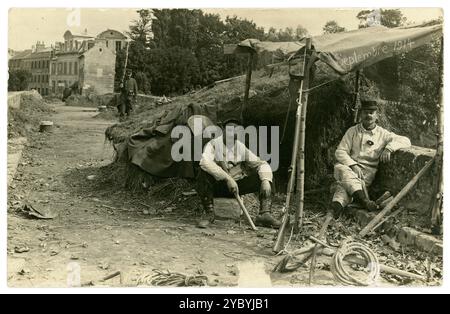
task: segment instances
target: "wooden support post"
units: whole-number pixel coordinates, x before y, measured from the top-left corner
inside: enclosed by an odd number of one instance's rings
[[[303,224],[304,195],[305,169],[305,138],[306,124],[307,106],[308,102],[310,73],[312,65],[315,61],[315,55],[311,53],[306,67],[304,70],[304,78],[302,86],[302,90],[303,100],[300,97],[299,102],[301,102],[299,137],[298,152],[296,157],[297,161],[297,172],[296,193],[298,200],[298,205],[294,217],[294,233],[298,233]],[[311,47],[311,38],[306,38],[306,51],[310,51]]]
[[[297,101],[296,121],[295,125],[293,146],[291,158],[291,162],[288,175],[289,177],[283,216],[282,223],[279,229],[276,240],[274,245],[273,252],[278,253],[284,248],[284,239],[286,230],[290,220],[290,208],[291,200],[294,191],[295,179],[297,163],[298,145],[299,146],[301,109],[302,103],[301,101],[303,93],[303,88],[304,80],[302,79],[300,83],[299,91],[299,95]],[[306,63],[307,61],[306,55],[307,54],[307,49],[304,50],[303,69],[304,74],[307,67]],[[290,85],[292,82],[292,77],[291,79]]]
[[[361,70],[357,70],[355,74],[355,84],[354,89],[355,93],[354,104],[354,108],[355,112],[354,117],[354,123],[355,125],[358,121],[359,113],[359,101],[360,97],[359,93],[360,81],[360,74]]]
[[[251,81],[253,67],[254,53],[252,52],[248,54],[248,59],[247,68],[246,79],[244,97],[243,103],[241,109],[241,113],[240,117],[242,123],[243,121],[243,117],[244,111],[248,103]]]
[[[443,96],[443,37],[441,37],[440,57],[439,72],[439,98],[437,118],[437,135],[436,160],[434,170],[434,174],[436,179],[430,206],[431,212],[431,229],[433,234],[441,234],[442,219],[441,215],[443,203],[443,135],[444,131],[443,120],[444,111]]]
[[[435,160],[435,157],[432,158],[410,181],[407,184],[384,209],[377,214],[364,228],[360,231],[359,236],[363,237],[370,233],[373,229],[385,215],[389,213],[400,200],[413,188],[418,181],[426,172],[431,166]]]

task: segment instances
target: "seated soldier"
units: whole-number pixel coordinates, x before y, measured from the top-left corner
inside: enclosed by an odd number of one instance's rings
[[[200,163],[200,171],[198,177],[197,193],[200,197],[204,212],[201,219],[198,223],[198,227],[205,228],[214,221],[214,209],[213,207],[214,197],[233,197],[236,193],[242,195],[250,193],[259,192],[260,207],[259,214],[256,219],[255,224],[259,226],[277,228],[282,224],[271,215],[271,185],[273,177],[271,168],[267,162],[262,160],[253,153],[241,142],[237,139],[238,135],[236,127],[239,127],[239,121],[231,119],[225,122],[225,130],[223,135],[208,142],[204,149]]]
[[[379,209],[376,203],[368,198],[364,190],[371,185],[375,177],[379,162],[389,162],[391,153],[399,149],[411,147],[411,141],[406,137],[400,136],[386,130],[376,124],[378,118],[377,109],[378,105],[376,100],[361,100],[361,123],[358,124],[348,129],[337,148],[335,155],[337,162],[334,168],[334,176],[337,181],[337,185],[332,202],[332,208],[336,217],[340,215],[345,207],[352,202],[352,199],[356,201],[369,211],[374,211]]]

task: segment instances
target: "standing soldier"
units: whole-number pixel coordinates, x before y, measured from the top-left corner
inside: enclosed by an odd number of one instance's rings
[[[135,102],[138,91],[138,87],[136,81],[132,76],[132,70],[127,68],[126,72],[125,81],[120,84],[121,92],[121,99],[119,107],[120,120],[124,118],[126,113],[127,118],[133,110],[133,103]]]

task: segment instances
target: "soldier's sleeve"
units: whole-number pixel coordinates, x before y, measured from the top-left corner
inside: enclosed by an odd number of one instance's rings
[[[351,156],[351,152],[353,143],[353,138],[354,134],[356,131],[354,127],[352,127],[347,130],[336,150],[335,155],[336,160],[340,163],[346,166],[350,166],[358,164]]]
[[[211,140],[205,147],[202,157],[199,164],[200,168],[212,176],[218,181],[226,180],[230,178],[229,174],[222,169],[215,161],[215,150]]]
[[[245,146],[245,144],[239,142],[239,144],[238,148],[242,150],[243,151],[243,155],[245,159],[245,162],[248,168],[252,169],[256,169],[258,173],[258,175],[261,181],[266,180],[270,182],[274,181],[273,180],[273,174],[272,170],[270,166],[266,161],[262,160],[249,149]]]
[[[385,148],[391,152],[394,152],[400,149],[407,148],[411,147],[411,143],[409,138],[407,137],[398,135],[393,132],[388,131],[384,129],[385,135],[384,137],[386,142],[386,146]]]

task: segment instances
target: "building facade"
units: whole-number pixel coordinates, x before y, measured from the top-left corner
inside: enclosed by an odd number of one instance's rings
[[[71,88],[72,92],[105,94],[114,92],[116,53],[126,47],[127,37],[121,33],[115,30],[108,29],[95,36],[88,35],[87,30],[81,34],[75,34],[68,30],[63,34],[64,42],[57,42],[54,46],[47,48],[44,43],[39,42],[30,50],[15,52],[8,62],[10,70],[22,69],[31,73],[31,79],[28,85],[28,90],[35,89],[43,96],[52,94],[60,97],[66,88]]]
[[[102,42],[106,47],[110,49],[115,53],[116,53],[126,47],[126,42],[127,38],[125,35],[118,31],[110,29],[106,29],[108,30],[102,32],[97,36],[96,41],[97,42]]]
[[[106,46],[105,42],[99,41],[101,42],[96,42],[95,46],[84,53],[80,57],[80,84],[83,94],[90,94],[92,93],[100,95],[114,92],[115,66],[116,55],[113,50]]]
[[[50,72],[50,63],[53,53],[53,49],[50,47],[46,47],[44,43],[38,41],[36,45],[30,50],[26,50],[17,54],[8,61],[10,71],[11,70],[23,70],[28,71],[31,75],[27,90],[37,90],[41,95],[45,96],[51,93],[49,80]]]

